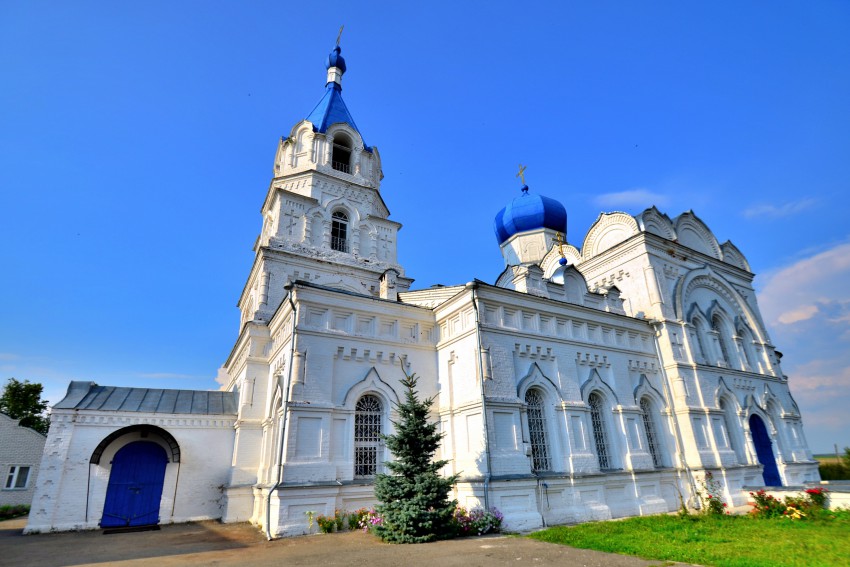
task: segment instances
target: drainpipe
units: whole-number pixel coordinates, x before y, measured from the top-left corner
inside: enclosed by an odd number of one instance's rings
[[[478,358],[478,374],[481,392],[482,408],[482,415],[484,431],[484,440],[487,470],[484,479],[484,498],[485,510],[490,510],[489,497],[489,486],[491,478],[491,457],[485,392],[484,375],[483,347],[481,338],[480,321],[477,294],[477,290],[480,285],[476,282],[470,282],[465,286],[472,291],[472,301],[475,314],[475,318]]]
[[[279,487],[282,483],[283,475],[283,451],[288,415],[288,404],[289,392],[291,385],[294,362],[294,358],[297,326],[297,308],[292,299],[294,283],[288,283],[283,287],[287,292],[287,298],[290,304],[292,311],[292,316],[290,362],[287,374],[287,379],[285,388],[282,394],[282,419],[283,419],[279,441],[277,476],[277,480],[275,484],[269,491],[266,500],[266,511],[265,534],[268,540],[273,539],[270,530],[270,504],[272,495]]]
[[[698,492],[697,488],[690,472],[690,468],[687,464],[685,453],[683,447],[683,442],[682,435],[678,419],[674,414],[674,407],[672,401],[672,395],[669,390],[669,385],[668,378],[661,354],[659,342],[658,338],[660,334],[659,326],[663,323],[653,318],[648,321],[654,330],[653,341],[662,376],[662,390],[674,424],[674,440],[676,445],[676,449],[681,458],[682,466],[685,470],[687,481],[694,495]],[[682,472],[677,466],[677,473],[681,482],[681,476]]]

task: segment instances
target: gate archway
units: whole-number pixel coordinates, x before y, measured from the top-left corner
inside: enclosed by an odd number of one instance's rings
[[[165,451],[159,444],[149,441],[135,441],[126,445],[117,451],[113,459],[101,523],[102,528],[152,525],[159,522],[160,503],[168,459]]]
[[[759,462],[763,465],[763,479],[766,486],[782,486],[782,482],[775,459],[771,440],[763,421],[759,416],[754,414],[749,418],[750,430]]]

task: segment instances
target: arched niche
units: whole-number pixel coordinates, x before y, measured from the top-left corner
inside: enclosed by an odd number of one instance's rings
[[[536,362],[530,364],[528,373],[517,383],[517,395],[520,400],[524,400],[526,392],[530,389],[535,387],[545,391],[550,400],[561,400],[560,391],[553,381],[544,374]]]
[[[691,271],[677,282],[674,294],[674,304],[676,316],[680,318],[687,316],[686,310],[692,310],[693,303],[701,306],[707,316],[709,307],[713,304],[722,305],[725,311],[733,322],[736,316],[741,317],[753,334],[756,341],[760,343],[767,343],[766,337],[759,324],[757,318],[747,302],[732,285],[706,265],[702,268]]]
[[[720,260],[722,256],[721,250],[716,238],[704,223],[692,212],[688,211],[676,218],[675,225],[675,230],[678,240],[678,244]]]
[[[142,439],[156,436],[163,440],[170,450],[169,453],[171,462],[179,463],[181,454],[179,445],[174,437],[166,430],[156,426],[148,424],[137,424],[120,429],[115,431],[103,439],[94,450],[90,459],[90,464],[100,464],[101,457],[108,446],[123,436],[138,433]]]
[[[582,246],[581,252],[583,261],[591,258],[609,249],[626,240],[639,232],[638,224],[632,216],[622,212],[602,213],[589,230]]]
[[[721,245],[721,249],[724,262],[732,265],[749,272],[751,271],[750,265],[743,254],[732,242],[727,240],[726,242]]]
[[[646,210],[635,218],[641,231],[657,235],[668,240],[676,240],[676,233],[672,222],[667,215],[662,213],[654,206]]]

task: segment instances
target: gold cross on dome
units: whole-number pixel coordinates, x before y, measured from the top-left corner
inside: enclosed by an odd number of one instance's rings
[[[559,253],[562,258],[566,258],[563,252],[563,244],[565,244],[564,237],[560,232],[556,232],[556,236],[552,240],[558,244]]]
[[[336,45],[339,46],[342,33],[343,32],[344,24],[340,27],[339,32],[336,41]]]
[[[525,185],[524,174],[525,169],[526,171],[526,167],[521,164],[519,166],[519,171],[516,177],[520,177],[523,185]]]

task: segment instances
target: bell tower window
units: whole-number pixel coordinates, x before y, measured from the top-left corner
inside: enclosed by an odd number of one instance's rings
[[[347,215],[341,211],[337,211],[332,214],[331,241],[331,248],[336,251],[345,252],[349,251],[347,236],[348,230],[348,224],[349,220]]]
[[[351,166],[352,144],[350,139],[346,136],[338,133],[333,139],[332,160],[332,165],[333,169],[346,173],[351,173]]]

